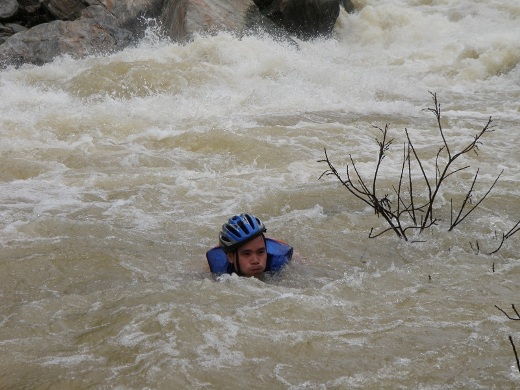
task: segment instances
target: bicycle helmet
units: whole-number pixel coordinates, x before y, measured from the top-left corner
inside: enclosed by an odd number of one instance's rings
[[[263,234],[267,230],[262,221],[253,215],[245,213],[230,218],[228,222],[222,225],[222,229],[219,235],[219,241],[220,245],[226,253],[234,252],[242,245]]]

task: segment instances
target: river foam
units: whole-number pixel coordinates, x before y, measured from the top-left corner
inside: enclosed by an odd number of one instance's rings
[[[114,54],[81,59],[61,58],[40,67],[27,65],[0,71],[0,298],[0,382],[4,387],[225,388],[509,388],[520,380],[508,336],[519,342],[515,326],[494,305],[510,311],[518,295],[518,235],[508,238],[497,254],[486,255],[500,245],[500,236],[520,220],[518,130],[520,119],[520,6],[514,0],[474,1],[362,0],[355,14],[340,13],[333,39],[299,43],[299,50],[265,37],[249,36],[239,39],[228,33],[199,38],[183,46],[166,40],[152,27],[136,46]],[[433,106],[431,92],[437,93],[442,109],[444,131],[454,151],[466,146],[492,116],[493,132],[484,136],[477,152],[461,157],[458,167],[469,166],[439,194],[439,222],[425,234],[413,236],[415,244],[399,241],[391,232],[376,239],[367,238],[371,228],[384,229],[381,219],[328,175],[317,180],[326,169],[323,148],[343,175],[351,155],[360,174],[369,182],[376,163],[378,129],[388,124],[394,142],[384,161],[379,180],[382,193],[391,193],[400,173],[405,127],[423,159],[426,172],[435,172],[435,157],[442,143],[435,118],[427,109]],[[292,243],[297,253],[294,262],[280,274],[261,281],[233,276],[210,277],[204,252],[217,243],[218,229],[231,214],[250,211],[265,221],[269,235]],[[480,173],[473,200],[479,199],[503,170],[496,187],[474,214],[452,232],[448,232],[451,199],[460,206],[477,168]]]

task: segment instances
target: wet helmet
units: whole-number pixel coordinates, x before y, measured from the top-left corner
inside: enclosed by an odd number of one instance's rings
[[[261,235],[267,230],[262,221],[253,215],[245,213],[230,218],[228,222],[222,225],[222,229],[219,235],[219,241],[220,245],[226,253],[233,252],[239,247],[257,237]]]

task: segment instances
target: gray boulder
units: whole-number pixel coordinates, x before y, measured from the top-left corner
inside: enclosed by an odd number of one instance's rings
[[[18,10],[19,5],[17,0],[2,0],[0,3],[0,19],[8,19],[14,16]]]
[[[24,31],[28,29],[20,25],[12,23],[6,23],[4,24],[0,24],[0,45],[5,42],[8,38],[18,32]]]
[[[91,3],[88,7],[80,0],[45,0],[40,3],[36,4],[30,0],[21,0],[26,1],[24,10],[27,15],[34,15],[48,12],[58,18],[62,19],[40,24],[22,32],[14,33],[11,37],[2,36],[0,29],[0,39],[5,40],[0,46],[0,65],[4,67],[8,65],[18,66],[24,63],[30,63],[39,65],[51,61],[56,57],[62,55],[69,55],[74,58],[80,58],[90,54],[98,53],[103,54],[123,49],[143,35],[146,26],[144,19],[148,17],[157,17],[160,11],[163,0],[146,0],[110,1],[87,0]]]
[[[167,35],[173,39],[179,41],[185,41],[189,40],[197,33],[202,34],[213,33],[224,30],[225,31],[238,32],[243,31],[247,24],[248,15],[250,14],[252,5],[250,0],[201,0],[197,1],[189,0],[165,0],[160,18],[162,24]]]
[[[13,65],[18,66],[25,63],[40,65],[52,61],[56,56],[67,54],[75,58],[79,58],[93,53],[105,53],[123,49],[133,41],[133,36],[128,30],[119,28],[112,25],[91,19],[80,19],[73,21],[56,21],[39,25],[26,31],[15,34],[0,46],[0,63],[4,65]]]
[[[79,0],[41,0],[41,4],[58,20],[75,20],[81,15],[81,11],[87,7],[87,6],[83,1]]]
[[[279,40],[296,45],[287,32],[261,14],[258,8],[249,0],[165,0],[160,18],[161,23],[167,36],[175,41],[184,42],[191,40],[197,34],[205,35],[217,33],[221,31],[228,31],[240,36],[250,33],[263,33],[268,34]]]
[[[136,36],[140,36],[143,32],[146,26],[144,22],[146,18],[158,18],[166,0],[85,0],[92,6],[100,6],[103,8],[109,13],[114,16],[118,26],[125,28],[133,32]]]
[[[0,23],[16,23],[26,28],[30,28],[36,25],[55,20],[55,17],[41,4],[39,0],[18,0],[16,12],[9,17],[5,12],[5,7],[11,0],[0,1],[0,16]]]

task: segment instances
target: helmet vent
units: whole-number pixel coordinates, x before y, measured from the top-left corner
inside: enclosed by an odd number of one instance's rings
[[[239,230],[238,230],[232,225],[230,225],[227,227],[232,234],[239,236],[240,234]]]
[[[246,234],[247,236],[250,232],[250,231],[246,225],[243,221],[239,221],[238,224],[238,225]]]

